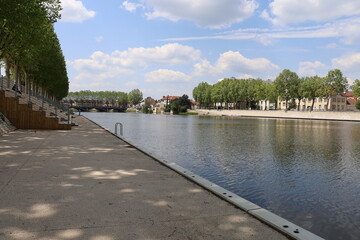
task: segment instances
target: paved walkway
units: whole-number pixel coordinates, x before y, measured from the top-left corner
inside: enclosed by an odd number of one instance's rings
[[[49,240],[87,239],[92,240],[155,239],[268,239],[286,239],[285,237],[247,214],[208,192],[128,145],[82,117],[77,117],[76,121],[80,125],[71,131],[29,131],[19,130],[0,137],[0,239]]]

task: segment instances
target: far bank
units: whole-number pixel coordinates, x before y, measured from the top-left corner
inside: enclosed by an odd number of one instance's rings
[[[195,111],[200,115],[219,116],[225,116],[248,117],[271,118],[298,119],[321,120],[348,121],[360,121],[360,112],[316,112],[304,111],[306,112],[299,111],[295,111],[273,110],[269,111],[255,110],[213,110],[199,109]]]

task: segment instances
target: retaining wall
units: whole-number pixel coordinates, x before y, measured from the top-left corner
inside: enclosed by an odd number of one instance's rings
[[[59,120],[55,117],[46,117],[46,113],[43,111],[36,111],[32,109],[32,107],[27,104],[23,104],[19,103],[18,97],[11,97],[5,96],[5,91],[0,91],[0,110],[10,121],[16,128],[23,129],[40,129],[63,130],[71,130],[71,124],[63,124],[59,123]]]
[[[360,121],[360,112],[305,112],[291,111],[277,110],[272,111],[250,110],[204,110],[200,109],[196,111],[201,115],[222,116],[228,116],[251,117],[277,118],[300,119],[326,120],[331,120],[352,121]]]

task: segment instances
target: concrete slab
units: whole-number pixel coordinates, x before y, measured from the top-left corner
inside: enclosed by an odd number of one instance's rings
[[[0,165],[6,183],[0,190],[0,240],[11,239],[57,239],[61,240],[70,239],[111,240],[122,239],[287,239],[284,235],[246,213],[164,166],[150,157],[140,152],[82,117],[76,117],[79,127],[69,131],[19,131],[0,137]],[[18,154],[14,149],[22,149],[28,152]],[[8,164],[17,164],[13,169]],[[14,152],[9,152],[9,145]]]

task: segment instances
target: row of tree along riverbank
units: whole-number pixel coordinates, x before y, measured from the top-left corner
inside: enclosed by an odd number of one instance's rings
[[[341,70],[335,69],[328,72],[327,76],[323,77],[315,76],[301,78],[295,73],[285,68],[273,82],[269,80],[265,81],[261,79],[238,79],[232,78],[228,79],[224,79],[213,85],[203,82],[193,89],[193,97],[199,104],[200,108],[213,108],[219,103],[227,108],[231,105],[233,109],[258,109],[258,103],[262,100],[267,100],[276,104],[280,100],[285,101],[289,109],[295,109],[300,110],[300,104],[296,104],[296,100],[300,101],[305,98],[312,99],[312,105],[311,110],[312,112],[315,99],[319,97],[329,98],[348,90],[349,86],[347,78],[343,76]],[[360,96],[360,80],[355,80],[354,85],[351,86],[355,96]]]
[[[19,92],[34,93],[60,100],[68,94],[69,83],[66,69],[66,65],[59,41],[55,32],[53,24],[60,18],[61,4],[59,0],[2,0],[0,10],[0,62],[5,63],[5,71],[7,83],[6,89],[11,87]],[[15,84],[11,86],[11,79],[15,80]]]

